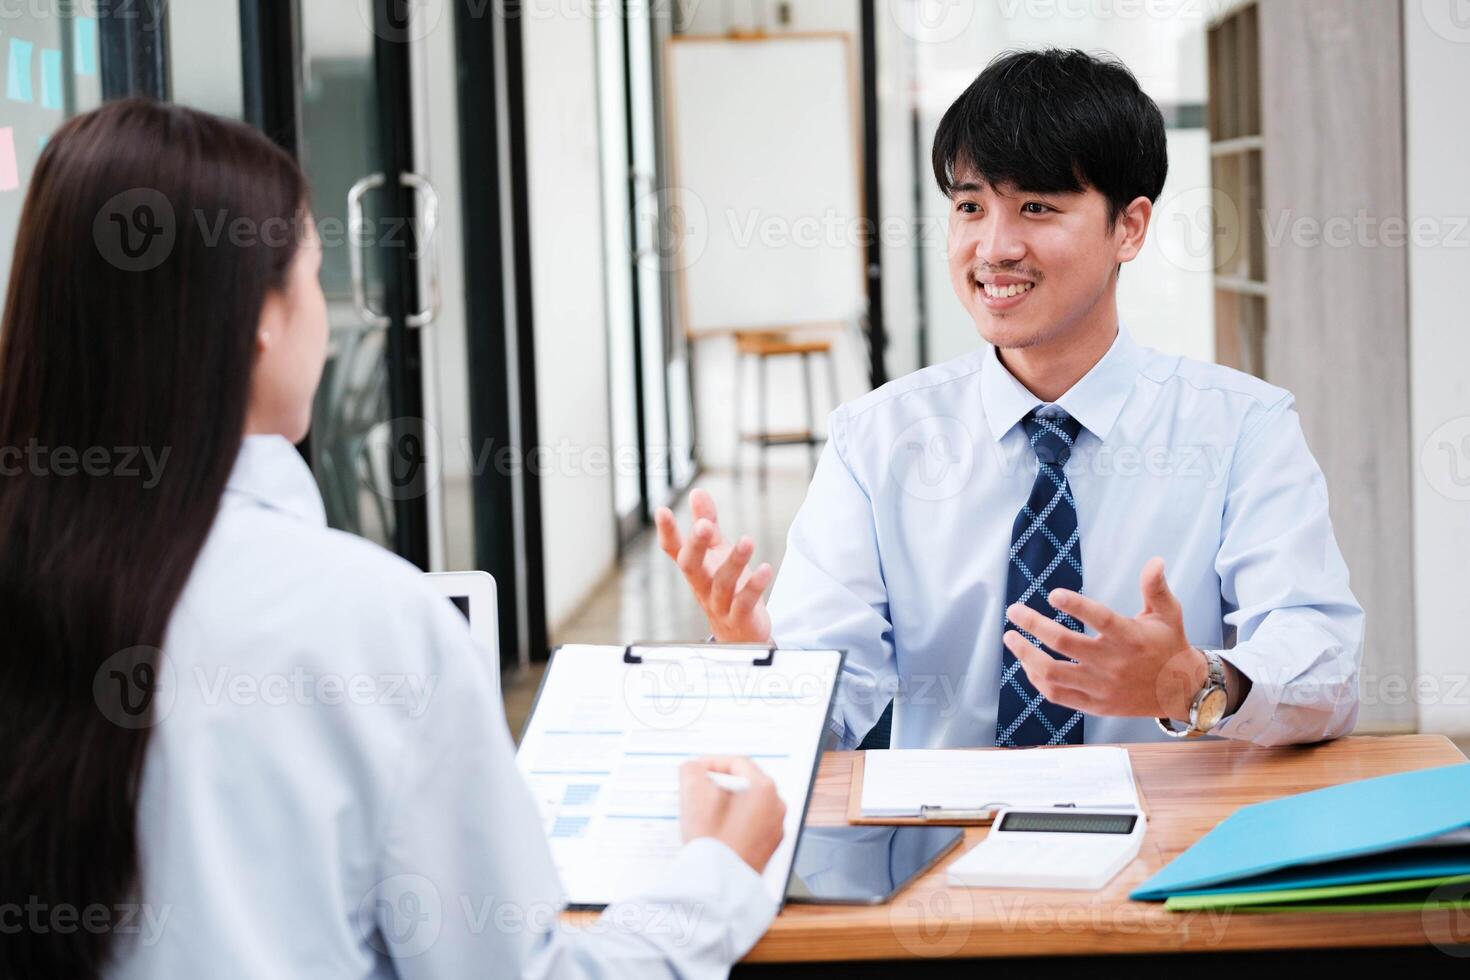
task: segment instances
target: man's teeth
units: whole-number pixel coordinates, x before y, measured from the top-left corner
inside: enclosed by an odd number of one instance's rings
[[[1000,286],[989,284],[982,284],[987,296],[998,299],[1012,297],[1033,289],[1034,283],[1024,283],[1004,286]]]

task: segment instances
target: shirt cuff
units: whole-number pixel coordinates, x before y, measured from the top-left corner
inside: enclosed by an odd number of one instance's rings
[[[730,964],[739,961],[764,934],[777,912],[777,904],[767,893],[763,878],[727,845],[711,837],[702,837],[687,842],[683,847],[661,893],[651,898],[689,907],[696,923],[719,926],[724,933],[718,958]]]
[[[1215,649],[1210,651],[1218,655],[1251,682],[1251,689],[1233,713],[1227,716],[1209,733],[1227,738],[1251,740],[1266,730],[1274,716],[1274,707],[1268,691],[1259,679],[1260,672],[1253,669],[1248,655],[1238,655],[1236,650]]]

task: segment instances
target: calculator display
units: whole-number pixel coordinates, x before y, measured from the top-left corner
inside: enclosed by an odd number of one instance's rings
[[[1010,811],[1005,815],[998,829],[1004,832],[1035,832],[1126,835],[1131,833],[1137,820],[1137,814],[1127,813],[1111,814],[1058,812],[1054,813]]]

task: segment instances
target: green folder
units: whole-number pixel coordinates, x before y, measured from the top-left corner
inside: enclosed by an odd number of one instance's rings
[[[1245,912],[1314,912],[1425,911],[1431,909],[1470,909],[1470,874],[1391,881],[1385,881],[1309,888],[1230,892],[1171,896],[1165,900],[1164,907],[1170,911],[1190,911],[1206,909],[1227,909]]]

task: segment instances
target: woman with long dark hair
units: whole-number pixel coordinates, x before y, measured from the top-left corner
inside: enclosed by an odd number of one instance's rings
[[[617,928],[579,933],[558,928],[559,888],[533,802],[518,775],[496,688],[460,617],[405,563],[360,539],[326,529],[317,486],[293,445],[305,435],[327,345],[327,319],[305,181],[294,161],[249,127],[182,108],[126,99],[68,122],[42,153],[24,206],[0,336],[0,706],[0,975],[6,978],[552,975],[722,973],[760,936],[773,912],[757,876],[780,839],[782,806],[769,780],[743,760],[705,760],[682,773],[684,852],[667,891],[610,911]],[[706,778],[711,767],[742,772],[752,789],[731,795]]]

